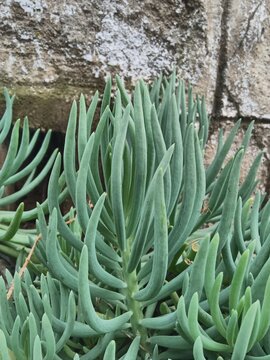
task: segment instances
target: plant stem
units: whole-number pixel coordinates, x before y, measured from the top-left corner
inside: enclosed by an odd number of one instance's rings
[[[136,270],[131,273],[130,274],[127,270],[130,253],[129,249],[122,253],[123,265],[123,277],[127,284],[127,288],[125,289],[126,301],[127,309],[133,312],[131,319],[131,324],[134,335],[141,335],[141,344],[145,344],[147,337],[147,332],[145,328],[140,325],[140,320],[143,319],[143,314],[140,302],[136,301],[133,296],[138,290],[138,282],[137,277]]]

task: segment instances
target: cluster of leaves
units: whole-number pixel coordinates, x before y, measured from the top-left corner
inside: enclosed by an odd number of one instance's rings
[[[7,299],[5,282],[0,279],[0,353],[3,359],[106,359],[138,360],[178,359],[234,359],[270,359],[270,313],[267,308],[270,301],[270,235],[270,205],[258,191],[253,195],[257,185],[256,174],[262,154],[258,154],[245,179],[240,186],[240,167],[252,133],[251,123],[239,149],[229,161],[225,161],[241,122],[236,123],[226,140],[220,130],[216,154],[210,166],[204,167],[204,152],[208,136],[209,123],[204,98],[193,98],[191,86],[186,92],[185,85],[172,74],[170,78],[158,78],[151,87],[140,81],[130,97],[121,80],[117,77],[117,90],[112,104],[112,83],[108,79],[99,111],[98,108],[99,94],[95,94],[88,109],[82,95],[79,104],[73,103],[67,128],[63,158],[58,154],[54,162],[49,182],[47,202],[34,210],[37,215],[36,230],[40,237],[35,253],[41,265],[39,274],[25,270],[23,278],[6,273],[8,285],[14,287],[13,298]],[[74,205],[66,215],[62,213],[60,203],[67,193]],[[93,120],[100,110],[98,126],[93,130]],[[29,241],[34,245],[34,237],[28,236]]]
[[[27,116],[24,120],[22,126],[19,118],[12,126],[12,113],[14,96],[10,97],[7,90],[5,88],[4,93],[6,104],[6,109],[0,121],[0,141],[1,151],[4,151],[5,143],[9,143],[8,150],[0,169],[0,252],[17,258],[22,256],[30,251],[31,243],[28,237],[30,231],[25,232],[19,228],[21,222],[34,221],[37,217],[37,208],[33,208],[32,210],[24,211],[24,202],[20,203],[16,211],[10,211],[9,208],[16,204],[38,187],[48,174],[53,165],[57,154],[57,149],[52,153],[46,164],[41,171],[37,175],[37,168],[41,163],[48,149],[51,135],[51,131],[48,131],[37,153],[33,154],[40,135],[39,128],[31,137]],[[41,206],[45,211],[47,207],[47,199]],[[37,232],[33,229],[32,233]],[[16,190],[16,183],[18,185]]]

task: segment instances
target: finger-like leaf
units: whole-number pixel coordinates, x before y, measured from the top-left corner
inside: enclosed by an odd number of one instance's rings
[[[82,250],[80,261],[79,272],[79,295],[82,311],[84,315],[85,320],[89,325],[89,326],[95,330],[99,333],[107,333],[122,329],[124,325],[128,322],[132,314],[131,312],[125,313],[113,319],[106,320],[102,319],[97,315],[92,302],[89,290],[88,281],[88,250],[85,244]]]

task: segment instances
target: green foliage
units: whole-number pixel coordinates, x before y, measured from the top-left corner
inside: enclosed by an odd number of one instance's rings
[[[16,211],[9,211],[8,207],[17,203],[32,192],[44,179],[48,174],[56,158],[57,150],[54,151],[41,171],[37,174],[37,168],[46,154],[49,145],[51,134],[51,130],[47,133],[38,151],[31,159],[31,155],[39,137],[40,130],[37,130],[31,138],[27,117],[25,118],[20,129],[21,123],[19,118],[12,128],[12,112],[14,96],[10,97],[7,90],[5,88],[4,93],[6,104],[6,109],[0,121],[0,146],[9,141],[7,153],[1,165],[0,176],[0,251],[16,258],[24,250],[29,251],[31,244],[28,238],[29,231],[19,231],[19,225],[24,222],[37,219],[37,208],[24,212],[24,204],[21,202]],[[45,211],[47,206],[47,200],[41,205]],[[11,192],[10,188],[14,189]]]
[[[117,90],[112,102],[112,82],[108,79],[99,111],[97,93],[87,109],[84,96],[80,96],[79,112],[75,101],[72,106],[67,129],[63,159],[59,153],[54,162],[48,188],[48,202],[49,220],[45,216],[46,208],[37,206],[37,231],[42,236],[35,253],[41,264],[43,273],[38,276],[26,270],[22,279],[15,273],[13,299],[7,301],[4,281],[0,281],[0,353],[3,359],[86,359],[119,359],[123,360],[162,359],[270,359],[270,315],[268,308],[270,297],[270,272],[269,202],[264,203],[264,197],[258,192],[252,197],[257,184],[256,175],[262,154],[257,156],[245,180],[240,185],[240,169],[252,131],[252,122],[239,148],[231,159],[227,157],[240,125],[238,121],[225,141],[220,130],[217,152],[210,166],[204,168],[204,153],[208,136],[209,123],[204,98],[194,100],[191,87],[186,91],[183,81],[178,81],[173,73],[169,79],[160,77],[150,87],[142,81],[138,82],[132,95],[128,94],[121,79],[117,77]],[[73,205],[67,214],[62,214],[59,204],[67,192]],[[93,119],[99,114],[99,122],[94,130]],[[6,273],[9,284],[13,281],[12,275]]]

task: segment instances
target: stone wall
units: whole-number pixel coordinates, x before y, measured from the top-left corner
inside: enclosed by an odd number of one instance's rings
[[[268,139],[270,115],[269,97],[270,93],[270,0],[135,0],[66,0],[62,1],[48,0],[1,0],[0,8],[0,85],[8,87],[11,91],[16,93],[15,112],[16,117],[28,116],[33,127],[52,128],[57,131],[65,130],[71,100],[82,91],[90,97],[96,89],[102,90],[106,76],[110,74],[121,74],[131,86],[140,76],[149,81],[161,72],[169,73],[174,66],[182,78],[191,82],[197,93],[206,95],[209,113],[214,118],[214,124],[220,124],[229,127],[237,118],[242,117],[247,124],[252,119],[256,120],[254,143],[254,152],[259,148],[266,151],[265,160],[265,174],[270,163],[269,156],[270,152]],[[215,138],[211,138],[210,149],[215,143]]]

